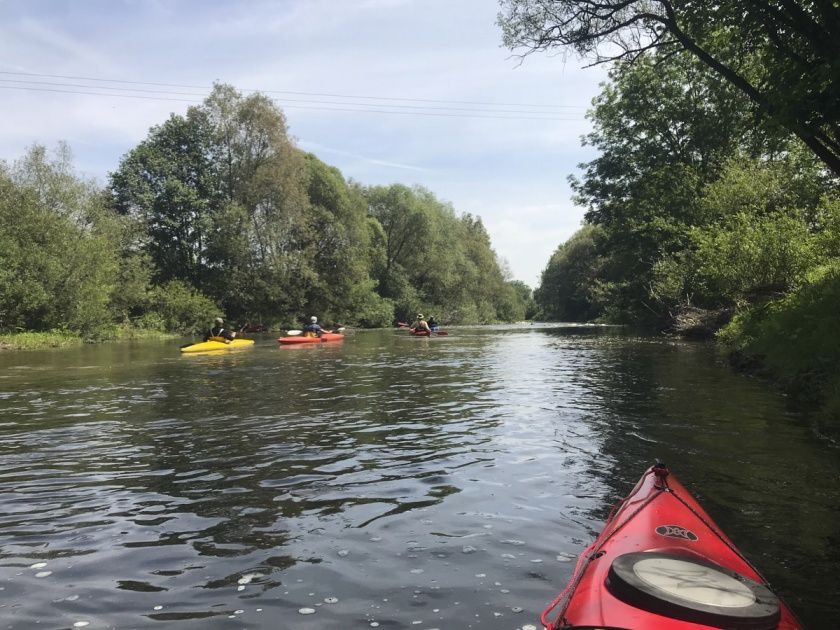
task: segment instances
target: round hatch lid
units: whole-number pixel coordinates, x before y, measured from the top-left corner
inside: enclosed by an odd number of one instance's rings
[[[612,594],[626,603],[661,615],[702,624],[738,629],[771,630],[777,627],[780,617],[779,599],[765,586],[712,562],[697,558],[659,552],[634,552],[619,556],[613,560],[605,584]]]

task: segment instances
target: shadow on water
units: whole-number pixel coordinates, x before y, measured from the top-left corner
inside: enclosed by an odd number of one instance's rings
[[[766,386],[728,371],[706,346],[628,335],[611,328],[506,326],[450,330],[450,337],[414,338],[392,331],[362,332],[337,343],[281,348],[267,335],[252,348],[212,355],[180,356],[172,343],[117,344],[62,352],[0,354],[0,612],[11,628],[70,627],[77,621],[132,628],[146,619],[199,628],[212,616],[214,627],[316,628],[343,626],[513,628],[532,623],[570,575],[574,558],[599,530],[609,508],[656,458],[666,461],[734,540],[777,586],[811,628],[830,627],[839,610],[836,586],[817,587],[814,578],[829,580],[838,560],[838,452],[819,442]]]

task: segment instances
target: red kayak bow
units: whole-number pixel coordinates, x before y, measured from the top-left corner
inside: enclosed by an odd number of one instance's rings
[[[646,471],[631,493],[614,508],[601,533],[580,557],[568,585],[541,615],[541,623],[549,630],[573,629],[636,630],[698,630],[710,628],[737,630],[800,630],[801,626],[785,603],[772,592],[765,580],[663,464],[657,464]],[[556,608],[554,620],[548,618]]]

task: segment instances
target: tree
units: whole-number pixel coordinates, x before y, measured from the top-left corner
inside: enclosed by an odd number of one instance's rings
[[[374,247],[367,212],[367,204],[362,189],[357,185],[348,184],[339,170],[322,162],[311,153],[305,156],[308,172],[308,194],[310,207],[307,237],[306,241],[311,251],[311,268],[313,273],[308,276],[306,302],[311,313],[319,313],[328,319],[345,322],[362,322],[368,325],[380,326],[389,325],[393,320],[393,306],[375,292],[378,282],[372,276],[372,263],[369,251]]]
[[[188,109],[186,116],[173,115],[163,125],[152,128],[148,138],[124,157],[119,168],[111,177],[111,191],[117,210],[140,221],[146,226],[141,245],[155,263],[157,282],[180,280],[215,298],[229,317],[248,320],[271,316],[277,318],[302,311],[306,300],[305,280],[312,274],[307,246],[309,202],[306,191],[308,174],[304,157],[289,139],[284,115],[268,97],[256,94],[245,97],[229,86],[217,85],[202,105]]]
[[[840,70],[840,7],[834,0],[745,0],[738,2],[709,3],[684,0],[499,0],[502,8],[498,19],[506,46],[528,52],[568,47],[598,63],[622,60],[635,61],[653,49],[666,55],[687,51],[744,94],[764,113],[793,133],[819,157],[836,175],[840,175]]]
[[[38,330],[65,329],[91,336],[100,332],[110,321],[109,298],[114,288],[118,266],[113,217],[104,209],[99,189],[73,174],[67,147],[60,146],[53,160],[42,146],[35,146],[10,169],[0,162],[0,223],[4,226],[0,234],[0,330]]]
[[[512,287],[507,286],[499,263],[481,219],[468,214],[457,216],[450,204],[439,200],[429,191],[419,186],[411,188],[397,184],[387,187],[371,187],[366,192],[371,219],[375,221],[372,240],[375,256],[373,268],[377,270],[381,295],[394,302],[396,316],[410,319],[418,310],[434,314],[440,321],[468,323],[491,322],[500,319],[521,319]]]
[[[596,318],[601,314],[602,306],[593,299],[592,290],[603,270],[604,261],[599,249],[599,239],[603,239],[603,230],[597,226],[587,225],[579,230],[556,249],[542,273],[540,285],[533,294],[541,317],[551,320],[566,321],[588,321]]]
[[[219,186],[210,161],[211,131],[206,113],[198,108],[190,108],[185,117],[173,115],[164,123],[151,129],[148,137],[122,159],[118,170],[110,175],[110,188],[114,205],[118,212],[137,221],[145,227],[140,244],[150,255],[155,267],[157,281],[184,280],[196,286],[202,286],[208,265],[208,239],[221,204],[218,194]]]
[[[662,257],[685,249],[690,227],[706,222],[699,200],[705,185],[716,178],[729,157],[740,149],[761,154],[763,147],[780,143],[771,129],[754,130],[744,98],[690,57],[683,55],[662,59],[654,56],[616,65],[610,73],[610,81],[595,100],[590,116],[595,128],[584,140],[599,151],[598,157],[583,166],[583,176],[571,179],[577,202],[587,208],[586,221],[603,227],[598,248],[602,261],[597,284],[592,287],[591,299],[602,306],[593,308],[586,316],[610,310],[612,317],[659,324],[668,312],[650,301],[651,270]]]

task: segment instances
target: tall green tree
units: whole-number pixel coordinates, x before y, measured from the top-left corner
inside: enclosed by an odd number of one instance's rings
[[[376,225],[374,242],[381,242],[379,260],[376,264],[382,295],[394,302],[397,316],[404,319],[421,309],[427,314],[432,313],[441,321],[469,323],[488,322],[520,316],[508,307],[515,298],[514,290],[507,284],[485,228],[480,218],[467,214],[457,216],[451,205],[438,199],[429,191],[421,187],[410,188],[399,184],[385,187],[373,187],[367,190],[369,212]]]
[[[102,196],[94,184],[84,180],[73,173],[70,154],[66,147],[61,146],[53,157],[41,146],[34,146],[23,158],[10,167],[0,162],[0,253],[0,329],[7,331],[65,329],[89,336],[96,334],[111,321],[109,299],[114,290],[119,267],[115,219],[104,206]]]
[[[377,294],[378,281],[373,276],[373,266],[370,252],[375,246],[367,212],[367,203],[361,187],[347,183],[339,170],[322,162],[312,154],[307,154],[309,212],[307,230],[312,272],[306,278],[306,302],[311,313],[319,313],[332,321],[349,322],[360,322],[370,326],[390,325],[394,317],[392,304]]]
[[[122,214],[138,221],[144,226],[141,244],[149,254],[155,266],[156,279],[161,282],[179,278],[200,287],[205,279],[208,262],[208,240],[220,202],[217,182],[209,156],[211,130],[206,113],[198,108],[190,108],[185,117],[173,115],[164,123],[151,129],[148,137],[122,159],[118,170],[111,174],[110,187],[116,209]]]
[[[147,229],[141,244],[154,260],[157,281],[182,280],[215,298],[230,316],[247,320],[302,310],[306,295],[296,280],[310,272],[303,247],[309,203],[306,192],[308,174],[303,154],[289,141],[284,114],[264,95],[243,96],[229,86],[217,85],[202,105],[190,108],[185,116],[174,115],[162,125],[151,129],[149,137],[124,157],[118,170],[111,176],[111,189],[116,209],[141,221]]]
[[[745,99],[687,55],[641,59],[632,64],[619,64],[610,72],[610,81],[595,100],[590,115],[594,128],[585,141],[599,151],[598,157],[583,166],[583,176],[571,179],[577,202],[587,208],[586,221],[603,227],[603,256],[596,300],[610,304],[610,311],[626,319],[660,324],[669,314],[650,299],[651,272],[660,259],[685,248],[690,228],[706,221],[699,199],[705,185],[715,179],[728,158],[737,150],[760,152],[760,147],[778,144],[772,129],[754,129]]]
[[[599,226],[586,225],[555,250],[542,273],[540,285],[534,293],[534,299],[538,307],[540,317],[551,320],[566,321],[589,321],[601,316],[610,305],[600,303],[597,297],[596,291],[603,272],[604,256],[601,251],[603,231]]]

